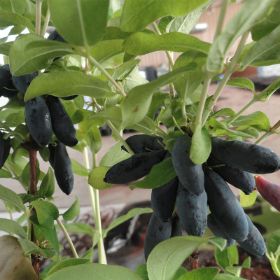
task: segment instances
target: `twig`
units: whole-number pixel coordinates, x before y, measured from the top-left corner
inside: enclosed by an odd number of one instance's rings
[[[79,256],[73,243],[68,232],[67,231],[63,223],[58,219],[57,218],[57,223],[61,229],[67,240],[74,257],[77,259],[79,258]]]
[[[90,198],[92,206],[93,214],[94,219],[96,228],[97,228],[98,234],[98,259],[100,264],[107,264],[106,252],[105,251],[103,239],[102,225],[101,220],[100,206],[99,195],[99,191],[88,185],[88,187],[90,194]],[[88,149],[85,147],[83,152],[84,156],[85,164],[87,169],[90,169],[89,157],[88,153]],[[93,167],[96,167],[97,165],[96,157],[95,153],[91,156],[93,156]]]
[[[215,40],[218,36],[219,36],[222,31],[222,30],[224,23],[224,22],[226,15],[227,10],[230,0],[223,0],[220,10],[220,12],[217,25],[216,30],[214,37]]]

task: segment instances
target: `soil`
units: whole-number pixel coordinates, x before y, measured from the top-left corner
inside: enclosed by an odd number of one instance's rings
[[[247,269],[242,269],[241,277],[248,280],[279,280],[278,276],[275,276],[270,265],[269,261],[265,258],[256,258],[252,257],[252,261],[251,268]],[[195,269],[201,267],[215,267],[216,265],[215,259],[212,251],[208,251],[199,251],[194,254],[185,262],[184,266],[188,269]],[[248,254],[240,250],[240,264],[248,257]]]

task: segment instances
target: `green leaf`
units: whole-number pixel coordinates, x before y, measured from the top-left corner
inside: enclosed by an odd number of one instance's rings
[[[164,160],[158,164],[154,165],[150,172],[143,180],[133,183],[130,185],[131,187],[152,189],[162,186],[167,183],[171,181],[172,179],[176,177],[176,174],[173,167],[171,158],[169,158]],[[164,173],[161,171],[164,170]]]
[[[47,276],[49,276],[54,273],[58,271],[67,267],[73,267],[77,265],[85,264],[91,262],[87,259],[84,259],[80,258],[78,259],[66,259],[58,262],[53,265],[49,271],[48,270]]]
[[[219,274],[213,279],[216,280],[244,280],[246,279],[242,278],[228,274],[222,273],[223,274]]]
[[[244,89],[247,89],[253,92],[253,93],[255,92],[255,88],[254,83],[250,79],[242,77],[238,77],[230,80],[229,81],[227,84],[227,85]]]
[[[217,37],[210,49],[206,67],[209,72],[221,72],[223,68],[224,59],[227,52],[234,43],[241,35],[249,30],[259,20],[260,20],[270,7],[274,0],[261,1],[257,6],[255,0],[247,0],[242,6],[242,8],[226,26],[222,33]]]
[[[23,251],[24,251],[25,255],[36,254],[41,255],[47,258],[49,258],[53,256],[53,251],[50,249],[43,249],[38,246],[34,243],[27,239],[23,239],[19,238],[18,240],[21,246]]]
[[[201,52],[207,54],[209,50],[210,44],[202,41],[194,36],[182,33],[176,32],[168,33],[161,35],[145,32],[138,32],[131,35],[125,42],[124,47],[126,52],[133,55],[141,55],[161,50],[165,50],[177,52],[185,52],[191,50],[196,50],[197,52]]]
[[[217,248],[216,247],[215,254],[215,258],[218,265],[224,268],[229,267],[235,265],[239,263],[239,257],[237,247],[236,245],[231,245],[233,246],[228,247],[223,250],[222,251]]]
[[[13,206],[16,210],[20,212],[25,210],[25,206],[23,205],[22,201],[18,195],[16,193],[9,189],[1,185],[0,186],[0,198],[3,202],[8,204],[9,205]]]
[[[32,34],[28,34],[26,35],[22,35],[15,41],[10,49],[9,56],[11,71],[13,75],[18,76],[23,75],[34,72],[41,69],[46,68],[53,58],[73,53],[72,47],[64,43],[55,41],[47,40],[38,35]]]
[[[241,206],[245,208],[252,207],[255,203],[258,196],[258,195],[257,191],[254,191],[248,195],[247,195],[241,191],[240,192],[240,202]]]
[[[122,64],[117,68],[116,68],[114,73],[113,76],[114,79],[122,81],[123,80],[131,73],[136,66],[137,65],[139,64],[140,60],[138,59],[132,59],[128,61],[127,61]]]
[[[208,0],[198,0],[194,1],[184,0],[126,0],[124,5],[122,14],[121,19],[121,29],[128,32],[133,32],[138,31],[144,29],[147,25],[151,23],[157,19],[166,16],[182,16],[187,14],[191,12],[200,6],[208,2]]]
[[[49,73],[45,73],[40,75],[32,81],[26,92],[25,97],[25,102],[35,97],[47,94],[53,95],[59,97],[63,97],[70,96],[74,94],[80,95],[84,95],[96,98],[103,98],[113,96],[113,94],[109,88],[107,83],[99,79],[92,76],[87,75],[83,72],[71,70],[72,71],[54,71]]]
[[[65,226],[67,230],[67,231],[78,234],[85,234],[91,236],[95,235],[97,233],[91,225],[82,223],[66,223]]]
[[[102,138],[99,127],[95,125],[92,125],[87,131],[87,141],[88,145],[93,153],[98,153],[102,146]]]
[[[140,276],[142,280],[149,280],[148,275],[146,264],[142,264],[137,267],[135,272]]]
[[[12,174],[8,171],[3,169],[3,166],[0,170],[0,178],[11,178],[12,176]]]
[[[109,167],[101,166],[97,166],[99,167],[93,168],[89,175],[88,182],[93,188],[103,190],[101,189],[106,189],[112,187],[112,184],[107,184],[109,183],[104,182],[104,179],[106,174],[109,169]]]
[[[279,48],[280,46],[280,26],[276,28],[270,33],[255,43],[250,48],[246,53],[245,57],[242,58],[241,65],[242,69],[245,69],[248,65],[261,66],[276,64],[280,62]]]
[[[111,222],[111,224],[104,230],[103,231],[103,238],[105,238],[107,236],[108,232],[125,222],[135,217],[135,216],[139,216],[139,215],[152,213],[154,211],[150,208],[134,208],[127,213],[121,216],[120,216]]]
[[[273,94],[280,88],[280,79],[276,79],[278,80],[273,81],[268,87],[261,92],[255,95],[254,98],[256,101],[260,101],[264,102],[268,101]]]
[[[191,255],[200,245],[207,240],[201,238],[188,236],[184,236],[182,237],[175,237],[168,240],[162,242],[155,247],[149,256],[147,262],[147,267],[149,278],[151,280],[171,280],[174,275],[181,265],[185,259]]]
[[[208,242],[216,247],[221,251],[222,251],[226,248],[227,244],[227,240],[223,239],[224,238],[216,237],[215,236],[211,238],[208,241]]]
[[[242,264],[242,268],[248,268],[248,270],[251,266],[251,257],[250,256],[248,257],[244,260]]]
[[[50,202],[41,199],[39,200],[34,201],[31,203],[34,208],[35,208],[38,221],[40,225],[48,226],[52,226],[55,219],[56,220],[59,216],[59,212],[56,206]]]
[[[74,173],[80,176],[82,176],[87,177],[89,173],[89,172],[84,166],[74,159],[71,159],[72,167]]]
[[[207,1],[207,2],[191,12],[186,16],[176,17],[168,24],[167,28],[169,32],[175,32],[173,31],[181,32],[186,34],[190,33],[195,25],[199,19],[201,15],[205,10],[213,1],[214,0],[209,0],[211,1]]]
[[[26,238],[27,236],[26,232],[25,231],[21,225],[16,222],[12,220],[1,218],[0,219],[0,231],[2,231],[6,232],[10,234],[14,234],[20,236],[18,237]]]
[[[211,139],[206,128],[199,126],[197,126],[194,133],[192,137],[192,141],[190,153],[190,157],[192,161],[196,164],[201,164],[205,162],[208,158],[211,152]]]
[[[52,168],[49,168],[47,173],[44,177],[40,185],[39,191],[38,192],[39,196],[46,197],[50,197],[53,195],[55,188],[55,181],[54,174]]]
[[[266,15],[259,23],[254,26],[251,33],[254,41],[258,41],[266,35],[273,31],[280,23],[279,12],[280,14],[280,2],[278,1],[274,1],[273,5]]]
[[[219,270],[216,268],[199,268],[201,269],[196,269],[188,272],[184,275],[179,278],[178,280],[213,280],[218,273]]]
[[[148,112],[152,99],[153,95],[157,89],[161,87],[174,81],[180,75],[195,68],[194,64],[187,65],[189,66],[176,69],[166,74],[161,76],[157,79],[148,83],[136,87],[131,90],[121,105],[122,112],[123,126],[124,127],[133,125],[141,121],[145,116]]]
[[[112,57],[123,52],[124,50],[124,45],[123,47],[124,40],[122,39],[116,39],[114,40],[104,40],[99,42],[94,46],[92,47],[91,52],[90,50],[92,56],[99,62],[103,62]]]
[[[118,280],[122,280],[126,279],[133,280],[141,280],[141,278],[136,274],[128,269],[123,267],[110,265],[94,264],[83,264],[81,265],[77,265],[64,268],[54,273],[46,278],[46,280],[59,280],[63,279],[72,280],[82,279],[83,280],[92,280],[93,274],[95,279],[102,280],[107,280],[111,279]]]
[[[69,221],[70,221],[77,217],[80,213],[80,203],[78,198],[76,198],[76,199],[72,205],[71,205],[69,209],[62,214],[64,220]]]
[[[260,111],[258,111],[251,114],[244,116],[240,116],[237,120],[233,122],[233,125],[239,127],[254,127],[259,130],[265,131],[269,131],[270,129],[270,122],[268,117],[262,112]]]
[[[130,154],[121,149],[121,146],[124,145],[120,142],[117,143],[111,147],[103,157],[100,162],[100,165],[103,166],[110,167],[114,165],[119,162],[129,158],[130,156]]]
[[[13,25],[21,25],[26,26],[29,30],[33,31],[34,30],[34,26],[32,23],[32,21],[28,18],[17,13],[10,12],[2,10],[0,12],[0,23],[1,27],[7,27]]]
[[[97,1],[99,0],[78,0],[74,1],[62,0],[59,1],[55,0],[49,0],[49,6],[51,14],[51,18],[53,23],[58,31],[63,37],[67,42],[77,45],[86,47],[94,44],[101,40],[104,35],[107,22],[108,13],[109,5],[109,0]]]

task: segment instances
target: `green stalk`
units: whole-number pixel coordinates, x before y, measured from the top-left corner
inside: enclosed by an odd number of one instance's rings
[[[134,153],[126,142],[123,138],[122,136],[110,120],[108,120],[107,123],[108,125],[111,129],[114,134],[117,138],[123,145],[130,154],[134,154]]]
[[[169,69],[171,72],[174,66],[173,52],[167,51],[165,51],[165,53],[169,63]],[[175,98],[176,96],[176,92],[173,84],[172,83],[168,86],[170,86],[170,89],[171,97]],[[162,35],[162,34],[159,28],[158,27],[157,23],[153,22],[153,27],[155,31],[158,35]]]
[[[118,92],[120,92],[125,98],[126,94],[123,87],[118,83],[114,79],[106,69],[93,57],[92,57],[88,51],[86,56],[92,65],[96,66],[108,79],[114,86]]]
[[[198,126],[202,125],[202,119],[205,106],[208,95],[208,92],[211,81],[211,78],[209,73],[206,73],[204,83],[203,82],[203,87],[201,97],[199,104],[198,110],[195,121],[195,126],[194,131]]]
[[[249,32],[247,32],[243,34],[241,38],[234,56],[227,69],[222,80],[219,84],[213,96],[213,99],[211,100],[207,110],[206,111],[203,117],[203,125],[204,125],[208,118],[214,106],[217,102],[225,86],[230,78],[232,74],[235,70],[242,51],[244,47],[249,34]]]
[[[91,202],[93,213],[92,212],[95,221],[95,225],[98,232],[98,259],[100,264],[107,264],[106,252],[105,251],[103,239],[103,235],[100,210],[99,192],[98,190],[93,188],[89,185],[88,186],[88,190],[89,188]],[[83,152],[84,154],[84,158],[86,167],[89,171],[90,168],[89,157],[88,147],[85,147]],[[93,167],[97,166],[96,156],[94,152],[93,157]]]
[[[44,36],[47,30],[50,19],[50,10],[48,7],[47,13],[45,17],[44,25],[43,26],[41,33],[42,36]]]
[[[219,16],[217,25],[216,30],[214,37],[215,40],[221,33],[223,28],[223,27],[225,19],[228,6],[230,2],[230,0],[223,0],[221,7]]]
[[[65,237],[66,238],[72,252],[74,257],[77,259],[79,258],[79,256],[73,243],[68,232],[67,231],[63,223],[58,219],[57,218],[57,223],[61,229]]]
[[[239,116],[253,104],[255,103],[255,99],[254,98],[248,102],[244,107],[240,109],[241,110],[237,112],[233,119],[230,120],[230,122],[228,122],[228,125],[232,124],[233,122],[239,118]]]
[[[42,4],[42,0],[36,0],[36,23],[35,30],[36,34],[40,35],[41,31],[41,12]]]

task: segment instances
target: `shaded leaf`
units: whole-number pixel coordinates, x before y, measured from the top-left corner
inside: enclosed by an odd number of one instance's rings
[[[0,186],[0,198],[1,200],[9,205],[13,206],[17,211],[24,211],[25,209],[24,205],[23,205],[22,201],[18,195],[16,193],[9,189],[1,185]]]
[[[47,94],[59,97],[64,97],[74,95],[83,95],[90,96],[96,98],[102,98],[113,96],[113,94],[109,88],[107,83],[99,79],[79,71],[69,70],[71,71],[54,71],[49,73],[45,73],[40,75],[32,81],[26,92],[25,97],[25,102],[35,97]]]
[[[0,219],[0,231],[2,231],[6,232],[10,234],[14,234],[20,236],[18,237],[26,238],[27,236],[27,234],[23,228],[20,224],[12,220],[1,218]]]
[[[209,50],[210,44],[202,41],[194,36],[182,33],[176,32],[168,33],[161,35],[145,32],[139,32],[131,35],[125,42],[124,47],[126,52],[130,54],[137,55],[141,55],[161,50],[165,50],[179,52],[185,52],[191,50],[196,50],[197,52],[201,52],[207,54]]]
[[[99,167],[93,168],[89,175],[88,182],[93,188],[98,189],[106,189],[112,187],[112,184],[107,184],[109,183],[104,182],[104,179],[106,174],[109,169],[109,167],[101,166],[97,166]]]
[[[76,45],[85,46],[92,45],[96,43],[101,40],[104,35],[107,22],[108,13],[109,5],[109,0],[104,0],[100,2],[99,0],[78,0],[74,1],[62,0],[59,1],[55,0],[49,0],[49,6],[51,14],[51,18],[56,28],[66,41]]]
[[[40,36],[33,34],[25,34],[27,35],[22,35],[15,41],[10,49],[9,56],[11,71],[13,75],[18,76],[28,74],[44,68],[50,63],[53,58],[73,53],[71,46],[61,42],[46,40]]]
[[[76,199],[73,203],[69,208],[69,209],[62,214],[64,220],[69,221],[70,221],[77,217],[80,213],[80,202],[78,198],[76,198]]]

